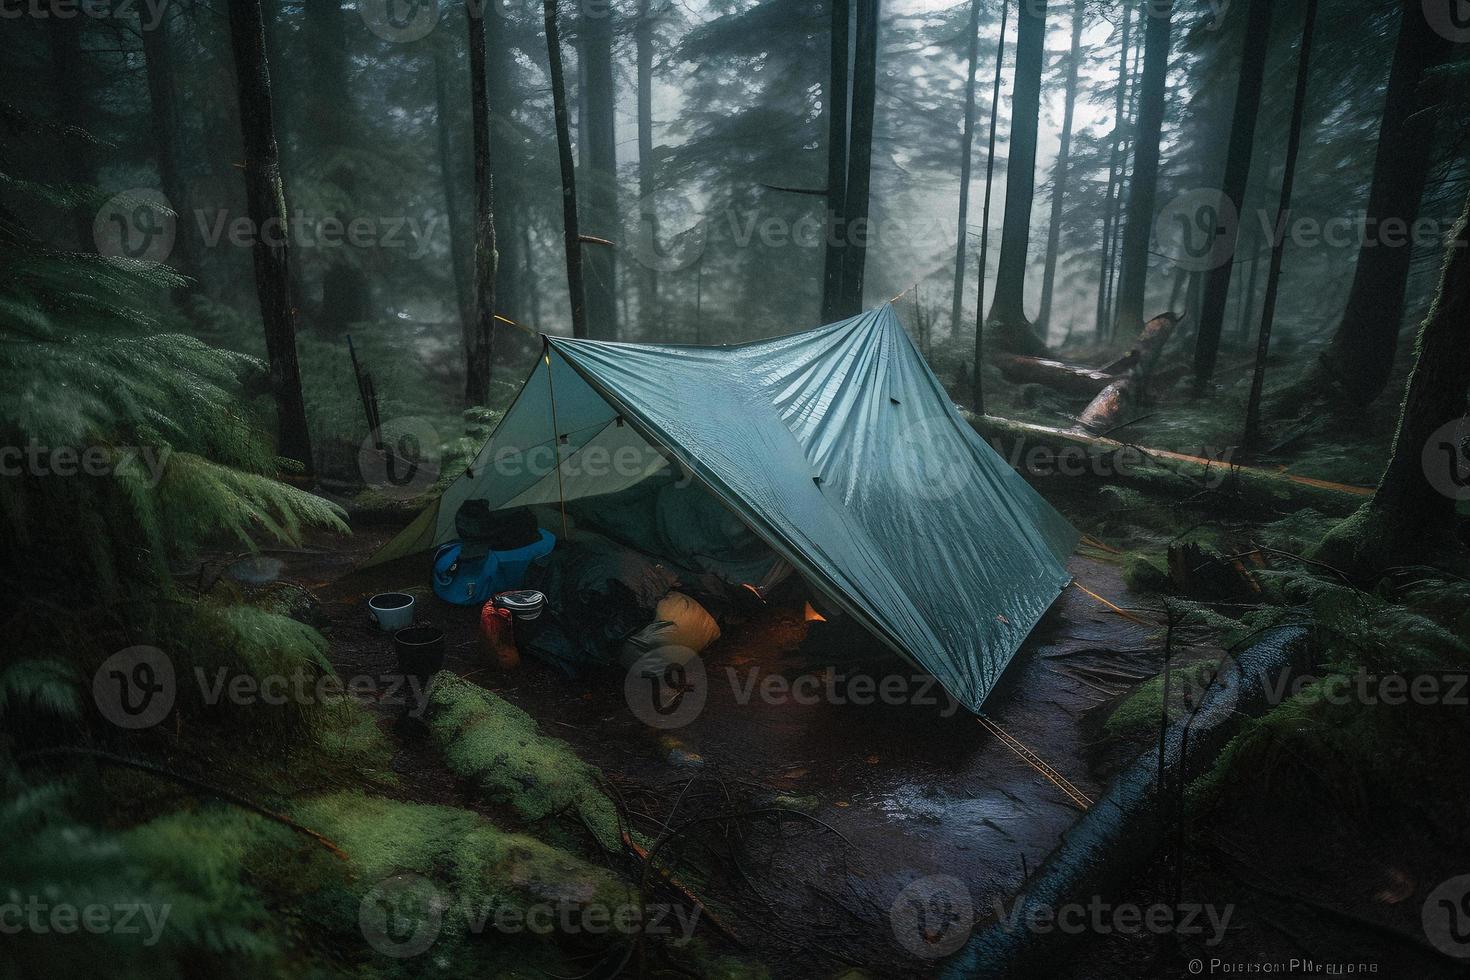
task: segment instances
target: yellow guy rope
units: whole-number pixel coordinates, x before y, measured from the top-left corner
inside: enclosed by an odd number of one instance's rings
[[[1144,626],[1155,626],[1156,624],[1128,611],[1084,586],[1074,579],[1072,585],[1104,606],[1121,617]]]
[[[1093,805],[1093,801],[1055,769],[1033,751],[1003,729],[985,714],[981,713],[977,717],[978,722],[1001,741],[1004,745],[1043,776],[1055,785],[1080,809],[1086,811]]]

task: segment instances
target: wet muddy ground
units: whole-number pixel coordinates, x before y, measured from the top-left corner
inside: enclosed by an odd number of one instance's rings
[[[280,577],[309,587],[318,599],[335,666],[342,676],[393,673],[392,643],[365,618],[365,598],[378,591],[405,590],[419,595],[420,618],[446,630],[448,670],[481,684],[525,710],[607,775],[647,840],[690,821],[662,854],[679,859],[680,875],[721,926],[781,976],[824,975],[855,964],[888,976],[930,973],[969,920],[990,921],[1079,815],[1079,806],[922,674],[865,637],[802,647],[809,630],[804,593],[793,587],[747,621],[727,626],[721,639],[704,654],[703,707],[685,724],[664,730],[647,725],[636,683],[630,696],[623,671],[607,670],[572,680],[530,659],[509,673],[490,665],[479,644],[476,609],[449,606],[426,592],[426,555],[364,570],[355,569],[391,532],[369,527],[344,540],[327,539],[302,552],[276,552]],[[1126,690],[1127,678],[1158,670],[1145,627],[1120,616],[1074,586],[1062,594],[1015,658],[986,705],[987,716],[1093,798],[1125,758],[1096,748],[1098,709]],[[398,792],[414,800],[471,805],[425,740],[399,724],[400,702],[389,698],[373,705],[397,749]],[[1132,601],[1114,564],[1078,556],[1070,565],[1079,584],[1126,607]],[[937,880],[938,925],[914,925],[914,895],[934,896]],[[755,811],[746,821],[701,823],[699,817],[734,809]]]

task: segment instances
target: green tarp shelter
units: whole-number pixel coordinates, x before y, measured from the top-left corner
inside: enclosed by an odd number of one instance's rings
[[[1018,647],[1071,578],[1064,565],[1078,535],[962,418],[888,305],[853,318],[793,335],[735,346],[715,347],[627,344],[546,336],[543,356],[470,469],[373,560],[383,562],[454,538],[454,515],[465,500],[484,497],[492,508],[542,504],[548,516],[570,499],[594,507],[596,496],[627,493],[675,465],[715,497],[831,603],[940,682],[961,704],[978,711]],[[553,515],[544,526],[558,532]]]

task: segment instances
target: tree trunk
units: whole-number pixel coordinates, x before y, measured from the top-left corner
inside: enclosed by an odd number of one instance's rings
[[[460,173],[458,157],[454,151],[449,93],[449,60],[440,44],[435,44],[434,55],[437,153],[439,161],[449,235],[449,251],[452,284],[455,290],[462,338],[469,336],[474,316],[474,303],[471,284],[472,273],[466,247],[466,231],[460,206],[460,195],[456,193],[456,175]]]
[[[186,217],[188,203],[179,169],[179,115],[175,85],[176,79],[166,19],[151,26],[140,24],[155,146],[155,158],[162,192],[178,215],[171,265],[181,273],[198,282],[199,272],[191,223]],[[191,287],[184,287],[176,294],[181,298]]]
[[[475,283],[471,329],[464,339],[466,370],[464,401],[467,406],[487,404],[493,364],[494,322],[498,257],[494,219],[494,190],[490,164],[491,128],[486,69],[485,20],[475,9],[467,10],[471,88],[473,162],[476,204],[475,245],[474,257]]]
[[[578,222],[575,173],[570,138],[568,112],[557,19],[557,0],[543,0],[543,18],[548,50],[548,68],[551,85],[562,187],[564,241],[573,334],[577,338],[588,337],[580,236]]]
[[[64,125],[83,133],[90,132],[85,92],[87,73],[81,40],[83,17],[64,18],[53,16],[47,22],[53,79],[52,83],[56,98],[58,119]],[[65,179],[78,188],[95,188],[97,184],[96,162],[92,147],[87,139],[73,135],[66,140],[62,151]],[[74,216],[75,245],[78,250],[89,251],[94,248],[93,215],[80,208]]]
[[[840,301],[837,318],[854,316],[862,312],[866,250],[871,231],[869,227],[871,161],[875,112],[878,35],[880,0],[856,0],[855,49],[853,74],[851,136],[842,226],[840,232],[844,240]]]
[[[1468,198],[1443,264],[1437,296],[1419,331],[1415,358],[1390,459],[1371,501],[1327,535],[1315,556],[1353,574],[1365,576],[1395,563],[1411,563],[1424,557],[1445,556],[1447,542],[1454,540],[1456,500],[1470,496],[1470,425],[1467,421],[1466,391],[1470,386],[1470,343],[1466,343],[1465,326],[1470,318],[1470,203]]]
[[[585,86],[580,104],[585,107],[586,130],[581,131],[582,144],[586,149],[586,223],[590,236],[615,241],[621,237],[618,230],[615,106],[616,88],[613,74],[611,4],[583,4],[580,22],[581,77]],[[605,245],[592,245],[586,255],[586,297],[588,322],[593,333],[602,339],[617,339],[618,322],[615,249]]]
[[[1270,0],[1249,0],[1243,38],[1244,44],[1222,186],[1222,206],[1233,208],[1236,216],[1242,216],[1252,157],[1270,29]],[[1214,255],[1224,256],[1224,261],[1207,272],[1194,356],[1195,392],[1201,395],[1211,380],[1217,359],[1233,268],[1239,221],[1228,221],[1215,232],[1223,237],[1223,244],[1217,243]]]
[[[989,128],[985,188],[982,209],[982,226],[977,278],[977,296],[971,400],[974,411],[980,415],[985,415],[982,371],[984,347],[985,286],[987,269],[991,203],[997,128],[1004,57],[1009,0],[1002,0],[1002,14],[998,39]]]
[[[1046,353],[1046,345],[1034,334],[1024,312],[1024,289],[1034,191],[1041,81],[1044,59],[1046,0],[1027,0],[1018,11],[1015,81],[1012,96],[1011,132],[1008,148],[1006,197],[995,295],[988,316],[990,336],[998,349],[1036,356]]]
[[[653,142],[652,88],[653,36],[654,25],[649,0],[639,0],[635,38],[638,165],[638,178],[640,201],[640,221],[651,243],[658,243],[657,216],[653,198],[656,188]],[[658,288],[657,271],[650,263],[644,262],[640,271],[638,304],[639,316],[645,330],[660,326],[655,315]]]
[[[1249,256],[1247,277],[1242,291],[1238,297],[1237,324],[1237,337],[1243,343],[1248,338],[1251,320],[1254,313],[1255,298],[1259,277],[1259,268],[1262,243],[1259,231],[1250,230],[1246,240],[1248,244],[1247,249]]]
[[[965,91],[965,104],[960,166],[960,182],[955,267],[950,326],[952,335],[957,335],[962,309],[968,229],[968,206],[973,148],[976,80],[979,46],[979,26],[980,0],[972,0],[968,28],[968,67]]]
[[[846,197],[848,156],[849,67],[849,30],[850,8],[849,0],[829,0],[831,7],[829,74],[825,103],[828,119],[827,199],[824,231],[825,247],[821,320],[825,323],[837,320],[841,302],[844,240],[840,235]]]
[[[1265,295],[1258,337],[1255,361],[1242,436],[1242,449],[1248,453],[1253,451],[1258,441],[1259,433],[1260,404],[1281,272],[1285,240],[1284,228],[1290,214],[1296,164],[1299,150],[1309,75],[1314,26],[1319,0],[1307,0],[1299,52],[1298,70],[1276,223],[1276,233],[1267,274]],[[1250,302],[1248,294],[1242,302]]]
[[[1171,312],[1166,312],[1152,319],[1145,325],[1128,357],[1130,365],[1124,375],[1111,383],[1093,398],[1078,418],[1075,431],[1105,432],[1116,428],[1123,411],[1142,397],[1149,381],[1149,377],[1180,318]]]
[[[256,286],[265,334],[269,371],[278,413],[278,454],[297,461],[310,473],[313,465],[296,345],[295,313],[291,301],[286,199],[274,126],[269,70],[266,57],[264,24],[259,0],[228,0],[229,27],[236,72],[245,165],[247,208],[255,233],[253,252]]]
[[[1417,2],[1405,2],[1381,120],[1374,171],[1366,213],[1369,238],[1361,246],[1343,317],[1316,371],[1307,379],[1298,395],[1328,394],[1337,409],[1359,407],[1382,393],[1391,375],[1401,325],[1405,314],[1405,299],[1413,249],[1403,241],[1385,246],[1377,233],[1386,221],[1412,226],[1418,214],[1430,164],[1435,118],[1419,88],[1427,71],[1447,61],[1453,45],[1431,27]]]
[[[1112,266],[1111,250],[1114,224],[1118,216],[1118,202],[1121,198],[1121,170],[1124,160],[1122,154],[1124,119],[1129,77],[1128,57],[1130,44],[1132,4],[1124,3],[1120,55],[1116,93],[1114,123],[1110,141],[1111,145],[1101,241],[1101,259],[1097,292],[1096,333],[1099,337],[1108,332],[1109,288]]]
[[[1043,338],[1049,334],[1063,210],[1068,185],[1072,131],[1078,87],[1078,76],[1085,11],[1084,0],[1075,0],[1070,51],[1066,76],[1064,114],[1058,153],[1053,172],[1053,188],[1048,236],[1045,255],[1042,291],[1038,325]]]
[[[1130,183],[1122,246],[1119,256],[1119,275],[1114,333],[1131,330],[1143,320],[1155,199],[1159,172],[1161,131],[1164,113],[1170,50],[1172,0],[1151,3],[1146,19],[1143,70],[1140,83],[1137,122],[1134,131],[1134,163]]]
[[[1134,54],[1128,89],[1127,124],[1123,133],[1119,156],[1120,164],[1116,198],[1111,204],[1113,220],[1110,240],[1106,243],[1107,259],[1105,266],[1106,279],[1104,301],[1104,322],[1110,339],[1116,336],[1116,291],[1128,201],[1126,197],[1134,175],[1128,169],[1128,162],[1132,158],[1138,118],[1138,107],[1144,44],[1140,38],[1134,46]]]

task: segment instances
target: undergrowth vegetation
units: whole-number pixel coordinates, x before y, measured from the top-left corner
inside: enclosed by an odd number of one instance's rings
[[[359,702],[320,682],[335,680],[327,643],[298,594],[212,573],[203,552],[266,564],[261,545],[300,546],[311,529],[347,532],[343,510],[291,484],[297,468],[272,450],[266,374],[242,317],[195,304],[194,315],[220,347],[169,330],[168,294],[179,282],[168,270],[51,249],[27,225],[50,207],[75,205],[72,192],[0,177],[0,187],[34,209],[27,218],[0,209],[0,240],[8,254],[6,290],[0,297],[0,413],[4,446],[31,448],[25,474],[0,481],[0,614],[9,632],[0,656],[0,860],[7,896],[37,922],[0,944],[0,979],[53,975],[136,977],[583,975],[590,969],[616,972],[636,954],[647,975],[760,976],[743,965],[713,957],[691,930],[660,938],[642,930],[646,898],[612,862],[622,851],[618,812],[600,787],[601,775],[514,708],[446,674],[434,696],[434,729],[449,767],[480,795],[485,812],[388,798],[404,791],[389,765],[395,749]],[[383,419],[421,414],[438,437],[425,448],[448,481],[467,465],[501,415],[495,408],[434,415],[436,380],[381,332],[358,339],[358,354],[377,374]],[[327,462],[360,488],[355,452],[365,425],[344,343],[306,337],[302,355],[324,446],[349,448]],[[136,725],[104,708],[117,673],[170,694],[165,716]],[[231,696],[279,681],[307,696]],[[134,650],[144,658],[109,671],[113,658]]]

